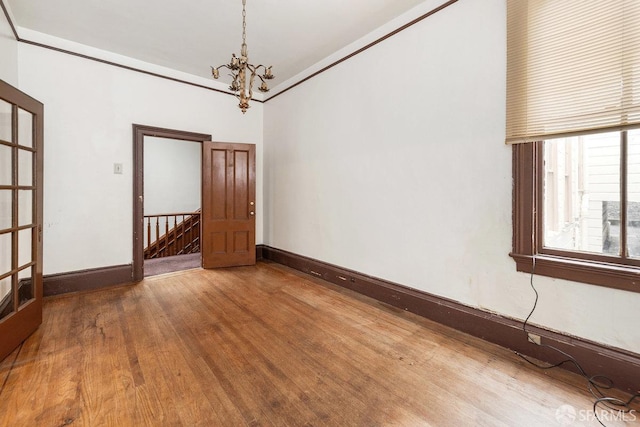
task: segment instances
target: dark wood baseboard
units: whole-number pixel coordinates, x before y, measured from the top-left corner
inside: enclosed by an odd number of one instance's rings
[[[263,259],[263,252],[265,245],[261,244],[257,244],[259,245],[256,245],[256,261],[264,260]]]
[[[262,259],[273,261],[352,290],[398,308],[412,312],[426,318],[547,363],[554,364],[567,358],[547,347],[537,345],[529,342],[523,330],[521,321],[491,313],[444,298],[337,266],[282,250],[262,245]],[[589,375],[605,375],[613,381],[615,388],[632,393],[637,393],[640,386],[640,355],[621,349],[610,347],[580,338],[569,336],[528,324],[527,331],[541,336],[541,344],[553,346],[573,356]],[[571,363],[565,363],[561,367],[576,372],[576,367]]]
[[[43,276],[43,294],[45,297],[67,293],[91,290],[118,285],[132,283],[132,265],[125,265],[113,266]]]
[[[50,296],[73,292],[92,290],[118,285],[133,283],[132,265],[119,265],[78,271],[68,272],[44,276],[43,281],[43,296]],[[264,245],[260,244],[256,246],[256,260],[262,260]]]

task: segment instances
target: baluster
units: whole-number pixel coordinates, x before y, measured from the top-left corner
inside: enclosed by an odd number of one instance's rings
[[[197,241],[197,245],[193,245],[197,248],[197,252],[201,252],[200,243],[201,245],[200,238],[200,230],[202,218],[201,217],[201,213],[199,212],[195,215],[197,215],[197,226],[195,229],[195,236],[194,243],[196,239]]]
[[[174,229],[173,233],[174,237],[174,255],[178,255],[180,250],[179,241],[179,227],[177,221],[178,214],[174,218]]]
[[[188,233],[188,237],[186,240],[186,245],[185,245],[188,250],[188,251],[185,250],[186,253],[191,253],[192,247],[192,242],[193,216],[191,215],[188,217],[189,221]]]
[[[184,215],[182,215],[182,220],[179,224],[179,226],[177,230],[176,231],[176,250],[178,255],[183,254],[183,246],[184,238],[183,240],[184,222]]]
[[[155,219],[156,220],[155,229],[154,241],[155,245],[155,257],[159,257],[160,250],[160,246],[159,237],[160,237],[159,232],[159,217],[156,216]]]
[[[163,256],[169,256],[170,254],[170,250],[169,231],[169,215],[165,216],[165,255]]]
[[[185,216],[183,213],[182,217],[181,228],[181,253],[184,254],[185,252]]]
[[[174,224],[172,228],[173,231],[172,236],[173,234],[172,242],[173,240],[172,255],[176,255],[177,247],[177,216],[175,215],[173,216],[174,222]]]
[[[176,241],[175,247],[175,251],[178,256],[181,252],[180,237],[180,225],[177,221],[177,216],[179,215],[176,215],[175,222],[176,224],[174,228],[175,228],[175,243]]]
[[[150,226],[151,219],[150,217],[146,217],[147,225],[147,249],[151,250],[150,249],[151,243],[151,224]]]

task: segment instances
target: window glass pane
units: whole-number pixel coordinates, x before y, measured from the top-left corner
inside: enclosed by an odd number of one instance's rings
[[[12,113],[12,105],[0,99],[0,139],[8,142],[12,142],[12,119],[11,121]]]
[[[12,185],[12,148],[5,145],[0,145],[0,185]]]
[[[33,115],[25,110],[18,109],[18,144],[29,147],[33,147]]]
[[[33,185],[33,154],[32,152],[21,149],[18,152],[18,185],[23,186],[29,186]]]
[[[614,132],[548,140],[544,143],[544,227],[543,246],[550,248],[565,250],[618,255],[620,251],[620,132]]]
[[[0,190],[0,230],[10,228],[12,225],[12,190]]]
[[[18,231],[18,267],[21,267],[31,262],[32,260],[32,229],[26,229]]]
[[[640,257],[640,129],[636,129],[627,132],[628,149],[627,154],[627,226],[627,244],[628,256],[637,258]]]
[[[13,312],[13,296],[11,282],[11,276],[10,276],[0,280],[0,320],[8,315]]]
[[[18,273],[18,284],[19,306],[23,305],[25,303],[34,298],[34,290],[32,277],[33,267],[29,267],[22,270]]]
[[[34,223],[33,216],[33,202],[32,204],[33,190],[18,190],[18,218],[19,226],[29,225]]]

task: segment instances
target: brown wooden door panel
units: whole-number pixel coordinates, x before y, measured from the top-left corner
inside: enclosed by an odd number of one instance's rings
[[[43,104],[0,80],[0,360],[4,359],[42,323],[42,255],[43,147]]]
[[[239,144],[204,142],[203,147],[202,243],[203,267],[208,268],[248,265],[255,265],[255,144]]]

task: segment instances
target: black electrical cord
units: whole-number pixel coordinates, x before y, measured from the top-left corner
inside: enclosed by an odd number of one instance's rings
[[[548,348],[561,354],[567,358],[551,365],[541,365],[531,360],[526,356],[518,352],[514,353],[530,364],[540,369],[550,369],[558,367],[566,363],[571,363],[577,368],[579,372],[587,381],[587,388],[594,398],[593,412],[596,419],[603,427],[606,427],[599,417],[597,411],[597,407],[601,404],[608,409],[622,413],[630,413],[634,410],[630,407],[633,401],[640,398],[640,393],[635,394],[626,401],[613,397],[608,396],[602,391],[613,388],[613,381],[609,378],[603,375],[599,375],[589,376],[577,360],[573,356],[554,346],[543,344],[539,344],[540,347]],[[530,277],[530,286],[535,294],[535,300],[532,308],[522,325],[522,329],[529,342],[529,332],[527,329],[528,322],[536,309],[539,297],[539,293],[534,285],[533,280],[537,258],[533,255],[532,262],[532,267]]]

